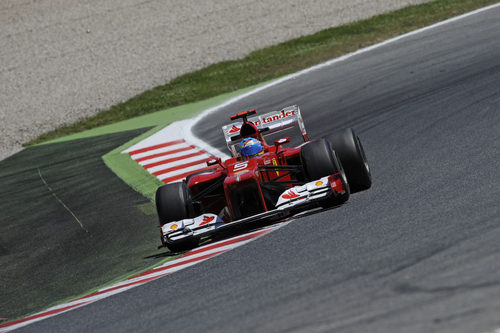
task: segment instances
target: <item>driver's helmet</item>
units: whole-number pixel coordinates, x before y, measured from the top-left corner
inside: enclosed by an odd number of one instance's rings
[[[258,140],[254,138],[248,137],[250,138],[244,138],[241,142],[239,146],[239,149],[242,156],[247,157],[251,157],[262,154],[264,152],[264,148],[261,142]]]

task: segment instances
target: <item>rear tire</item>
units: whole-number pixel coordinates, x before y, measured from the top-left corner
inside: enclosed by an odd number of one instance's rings
[[[167,223],[195,217],[194,209],[187,186],[184,182],[166,184],[158,188],[156,192],[156,204],[160,225],[161,226]],[[171,252],[181,252],[195,247],[198,245],[199,241],[198,237],[193,236],[174,243],[170,243],[164,240],[162,235],[162,242]]]
[[[347,128],[341,132],[333,134],[328,138],[334,150],[339,158],[344,168],[351,191],[353,193],[369,189],[371,187],[372,181],[371,172],[360,140],[352,128]]]
[[[348,200],[350,192],[349,186],[343,167],[331,146],[330,142],[324,139],[310,142],[302,147],[301,152],[301,158],[302,164],[307,181],[312,181],[338,173],[340,173],[346,191],[344,195],[333,200],[326,199],[320,205],[324,207],[330,207],[336,204],[341,204]]]

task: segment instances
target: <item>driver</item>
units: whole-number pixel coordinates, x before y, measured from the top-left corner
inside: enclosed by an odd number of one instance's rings
[[[254,138],[250,137],[243,139],[240,144],[239,147],[240,152],[243,157],[251,158],[252,157],[263,154],[264,150],[262,143],[258,140]]]

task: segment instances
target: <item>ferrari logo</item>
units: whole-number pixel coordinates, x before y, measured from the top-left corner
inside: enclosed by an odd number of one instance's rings
[[[240,128],[234,125],[233,125],[231,129],[230,128],[229,133],[235,133],[240,131]]]
[[[288,200],[293,199],[299,197],[299,195],[292,190],[287,191],[282,197],[283,197],[283,198]]]
[[[210,223],[213,219],[214,220],[215,217],[213,216],[203,216],[203,220],[201,224],[200,222],[200,226],[203,225]]]

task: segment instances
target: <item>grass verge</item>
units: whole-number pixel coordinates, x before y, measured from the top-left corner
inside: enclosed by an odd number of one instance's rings
[[[11,320],[43,309],[94,290],[96,286],[103,286],[141,272],[172,258],[165,255],[166,249],[155,249],[159,243],[157,219],[154,204],[114,176],[102,160],[102,155],[145,132],[145,128],[129,131],[58,143],[31,147],[0,162],[0,268],[0,282],[1,288],[0,317],[6,317]]]
[[[183,75],[166,84],[147,91],[97,114],[73,124],[57,128],[40,136],[25,145],[31,145],[75,133],[173,107],[199,101],[277,78],[393,37],[497,2],[499,0],[438,0],[419,5],[412,6],[364,20],[324,30],[312,35],[295,39],[270,47],[255,51],[239,60],[221,62],[197,71]]]
[[[151,135],[171,123],[181,119],[192,117],[204,110],[220,104],[236,95],[242,94],[257,87],[253,86],[246,89],[239,90],[235,92],[221,95],[201,102],[193,103],[146,115],[136,118],[78,133],[50,141],[51,143],[63,141],[68,141],[88,137],[147,127],[153,127],[150,130],[105,154],[103,157],[104,162],[115,174],[136,191],[142,194],[152,202],[154,202],[155,191],[159,186],[164,184],[160,180],[154,177],[126,154],[121,153],[121,152]]]

